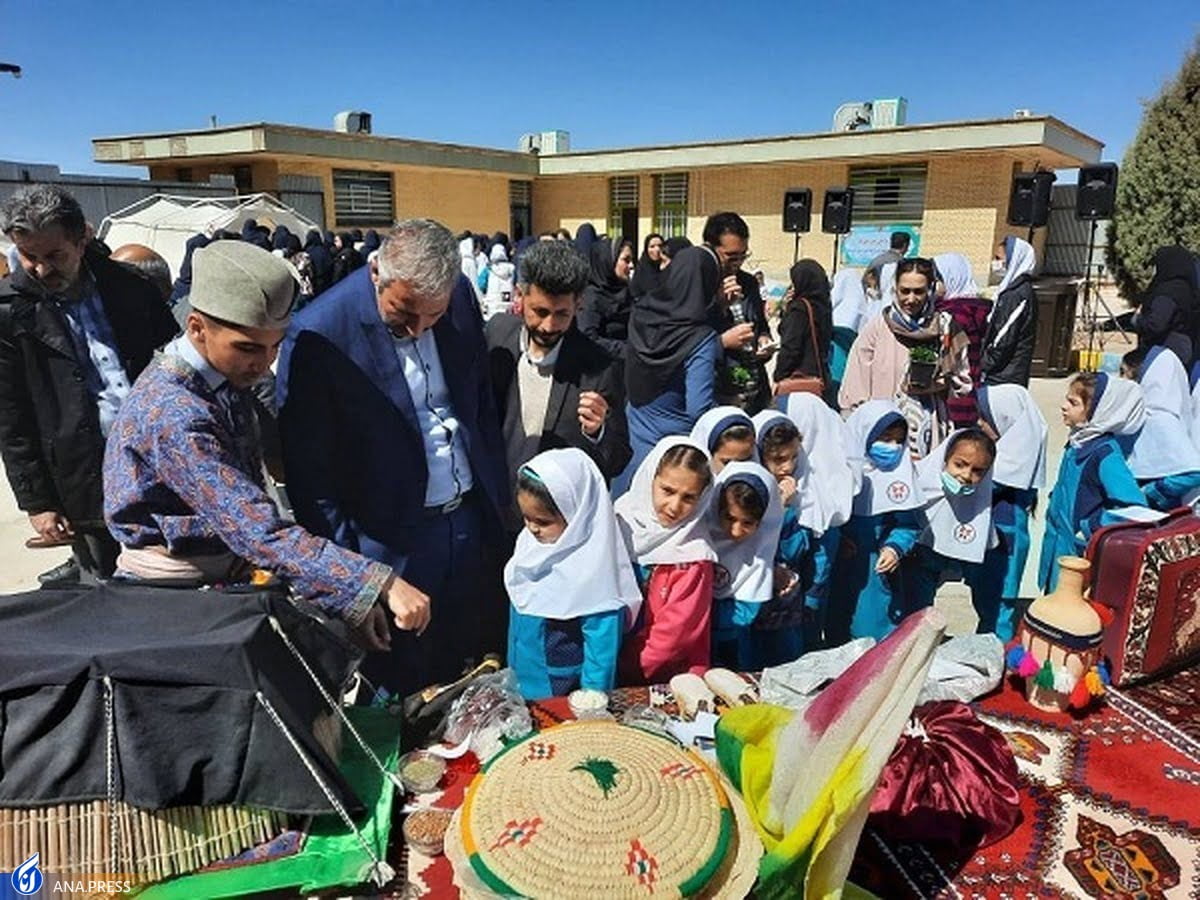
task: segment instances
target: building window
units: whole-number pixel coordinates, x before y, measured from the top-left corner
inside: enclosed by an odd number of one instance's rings
[[[388,173],[334,169],[333,174],[333,185],[335,209],[335,221],[338,226],[390,226],[394,221],[394,210],[392,176]]]
[[[233,174],[236,190],[239,195],[246,195],[253,192],[253,188],[252,169],[250,165],[234,165]]]
[[[639,196],[639,176],[615,176],[610,179],[610,206],[607,233],[615,239],[620,236],[631,236],[636,242],[636,236]]]
[[[923,221],[927,175],[927,165],[918,165],[850,168],[849,185],[854,190],[853,224],[875,225],[908,224],[919,225]]]
[[[194,181],[194,176],[193,169],[189,167],[179,167],[176,171],[176,181],[182,183],[190,183]]]
[[[532,182],[514,180],[509,182],[510,206],[510,238],[514,243],[530,235],[532,231]]]
[[[688,195],[688,173],[670,173],[654,176],[655,207],[654,220],[654,231],[668,238],[686,235],[687,227]]]

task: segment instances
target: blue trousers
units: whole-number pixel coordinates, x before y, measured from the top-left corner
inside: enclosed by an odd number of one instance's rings
[[[944,571],[953,567],[959,568],[971,593],[972,603],[979,619],[977,633],[994,632],[1005,642],[1012,638],[1015,627],[1015,598],[1004,599],[1003,594],[1005,573],[1010,561],[1002,542],[1001,545],[988,551],[981,563],[973,563],[949,559],[921,544],[904,563],[906,614],[932,605]]]

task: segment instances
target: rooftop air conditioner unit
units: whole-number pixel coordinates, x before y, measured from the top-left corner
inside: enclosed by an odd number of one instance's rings
[[[538,153],[541,149],[541,134],[537,133],[527,133],[521,135],[518,142],[518,148],[521,152],[530,153]]]
[[[542,131],[540,137],[540,152],[544,155],[556,154],[569,152],[569,132],[560,130]]]
[[[1035,116],[1032,110],[1028,108],[1020,108],[1013,111],[1013,118],[1021,119],[1022,118],[1031,118]]]
[[[334,127],[336,131],[344,133],[361,134],[370,134],[372,130],[371,125],[371,113],[364,111],[357,111],[351,110],[337,113],[334,118]]]
[[[893,98],[877,99],[870,104],[870,127],[874,129],[898,127],[906,124],[907,100],[902,97]]]
[[[836,132],[849,132],[871,127],[871,102],[858,102],[856,103],[845,103],[838,107],[834,114],[832,130]]]

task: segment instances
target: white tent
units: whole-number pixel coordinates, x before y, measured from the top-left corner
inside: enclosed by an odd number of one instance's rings
[[[104,218],[97,235],[114,250],[123,245],[132,243],[145,245],[156,251],[168,262],[173,277],[178,275],[185,253],[186,241],[198,233],[210,235],[221,229],[238,233],[247,219],[255,219],[259,224],[272,229],[282,224],[303,241],[308,230],[320,227],[269,194],[257,194],[244,196],[199,198],[162,194],[155,194]]]

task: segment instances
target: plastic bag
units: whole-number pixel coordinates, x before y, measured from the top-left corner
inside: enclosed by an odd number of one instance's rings
[[[533,723],[524,699],[519,690],[515,673],[510,667],[493,674],[477,679],[455,702],[447,721],[445,740],[455,746],[469,739],[471,749],[480,761],[485,761],[501,749],[507,743],[524,737],[533,731]]]

